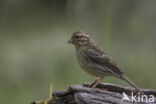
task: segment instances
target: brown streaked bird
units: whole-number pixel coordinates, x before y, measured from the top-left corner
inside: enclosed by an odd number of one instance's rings
[[[72,43],[75,46],[76,50],[76,55],[79,63],[82,68],[85,71],[92,75],[97,77],[97,79],[92,83],[91,83],[90,87],[95,88],[96,86],[99,82],[101,80],[106,76],[114,76],[125,81],[130,85],[136,89],[136,90],[142,94],[145,94],[130,80],[129,80],[125,74],[113,60],[97,45],[95,43],[90,37],[91,36],[86,35],[83,31],[78,31],[74,33],[71,38],[68,42],[68,43]]]

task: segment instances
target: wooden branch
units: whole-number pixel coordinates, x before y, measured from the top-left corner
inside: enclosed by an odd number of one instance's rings
[[[135,89],[127,87],[123,87],[118,85],[105,83],[106,84],[99,84],[96,89],[88,88],[89,84],[90,83],[85,83],[83,86],[77,85],[70,86],[68,90],[64,91],[57,91],[52,94],[53,95],[53,99],[51,103],[48,104],[132,104],[132,102],[124,100],[125,101],[121,101],[121,100],[123,97],[123,92],[129,95],[133,92],[135,93]],[[147,95],[153,95],[155,99],[154,99],[155,101],[152,103],[148,102],[143,104],[156,104],[156,95],[156,91],[149,89],[142,89],[143,92]],[[135,103],[133,104],[137,104],[139,103]]]

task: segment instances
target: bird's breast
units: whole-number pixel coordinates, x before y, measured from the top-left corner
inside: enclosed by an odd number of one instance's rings
[[[85,50],[80,50],[76,51],[76,53],[77,59],[81,67],[82,67],[86,66],[89,62],[89,58],[88,58]]]
[[[97,72],[97,70],[95,68],[91,67],[91,61],[90,61],[88,56],[87,58],[87,52],[86,54],[87,50],[78,50],[76,56],[77,54],[77,59],[79,63],[79,64],[84,71],[92,75],[97,76],[101,76],[99,72]]]

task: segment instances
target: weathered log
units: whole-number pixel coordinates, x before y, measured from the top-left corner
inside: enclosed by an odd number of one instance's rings
[[[52,97],[53,95],[53,100],[48,104],[141,104],[139,103],[143,101],[138,101],[138,98],[137,101],[139,102],[136,102],[132,103],[132,101],[122,100],[123,96],[123,92],[130,98],[131,93],[134,92],[134,94],[139,94],[137,93],[136,93],[135,89],[128,87],[123,87],[118,85],[105,83],[105,84],[100,83],[102,84],[97,85],[97,88],[93,89],[94,88],[89,88],[89,83],[85,83],[83,86],[77,85],[73,85],[69,87],[66,91],[59,91],[53,92]],[[143,100],[147,102],[142,103],[145,104],[156,104],[156,91],[149,89],[141,89],[145,94],[147,97],[154,96],[154,102],[151,102],[145,99]],[[142,96],[141,94],[140,97]]]

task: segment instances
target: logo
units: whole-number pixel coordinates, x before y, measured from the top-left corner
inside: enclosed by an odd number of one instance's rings
[[[127,101],[130,102],[144,102],[149,103],[154,102],[155,98],[154,100],[154,95],[143,95],[139,93],[138,94],[134,94],[133,91],[129,97],[127,94],[123,92],[122,94],[123,96],[121,100],[121,102]]]

